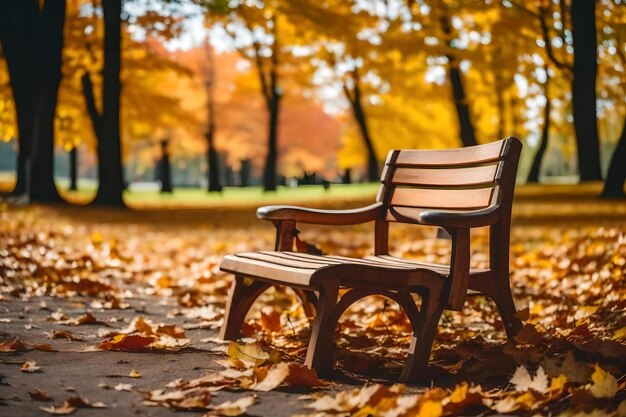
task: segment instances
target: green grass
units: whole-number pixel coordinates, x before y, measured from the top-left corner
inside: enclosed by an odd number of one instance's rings
[[[129,206],[139,208],[192,208],[213,207],[256,206],[267,204],[291,204],[306,203],[316,205],[323,205],[334,202],[373,200],[380,184],[372,184],[353,184],[349,185],[332,184],[329,190],[324,190],[321,185],[294,187],[280,187],[274,192],[264,192],[261,187],[248,187],[244,188],[228,187],[221,193],[208,193],[205,189],[189,188],[176,188],[172,194],[161,194],[157,191],[148,190],[134,191],[127,191],[124,196],[126,202]],[[71,192],[61,189],[63,197],[74,203],[88,203],[94,196],[96,190],[82,189],[76,192]]]

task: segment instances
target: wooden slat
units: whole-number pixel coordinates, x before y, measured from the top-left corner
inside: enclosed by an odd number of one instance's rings
[[[490,203],[492,194],[494,187],[467,190],[437,189],[402,188],[399,187],[394,190],[391,200],[390,206],[420,207],[425,208],[456,209],[475,209],[487,207]]]
[[[396,168],[391,181],[396,185],[415,185],[438,186],[464,186],[481,185],[493,183],[496,179],[496,175],[498,171],[498,164],[471,167],[451,169],[439,168]]]
[[[493,162],[500,160],[503,148],[504,140],[487,144],[465,148],[441,150],[404,150],[400,152],[395,162],[395,166],[446,166],[457,165],[462,166]]]

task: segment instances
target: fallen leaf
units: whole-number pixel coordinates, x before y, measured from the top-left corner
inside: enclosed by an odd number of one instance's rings
[[[606,371],[596,364],[594,367],[594,371],[591,377],[593,383],[589,389],[593,396],[597,398],[613,398],[617,392],[618,386],[617,379],[613,375]]]
[[[47,333],[49,339],[64,339],[72,341],[82,341],[82,339],[73,335],[72,332],[65,330],[54,330],[51,332]]]
[[[128,391],[128,392],[132,391],[133,386],[134,385],[130,384],[119,383],[113,387],[114,390],[119,391]]]
[[[38,367],[35,361],[25,361],[21,366],[20,370],[23,372],[31,373],[36,372],[40,370],[40,369],[39,365]]]
[[[273,310],[268,314],[263,313],[265,312],[261,312],[261,324],[263,328],[267,331],[274,332],[280,331],[282,328],[281,319],[281,315],[277,310]]]
[[[49,352],[55,352],[59,351],[55,349],[49,344],[43,344],[38,343],[30,345],[33,349],[40,351]]]
[[[279,363],[272,366],[267,372],[264,378],[260,381],[258,381],[250,387],[252,389],[256,391],[260,391],[265,392],[272,390],[282,384],[285,380],[289,374],[289,364],[285,363]]]
[[[257,397],[253,395],[240,398],[234,401],[227,401],[214,406],[212,410],[205,414],[206,417],[213,416],[239,416],[245,414],[248,408],[255,403]]]
[[[36,401],[40,401],[45,402],[54,400],[47,394],[47,392],[41,389],[36,389],[35,391],[31,392],[29,392],[29,396],[34,400]]]
[[[154,337],[134,335],[119,334],[108,340],[101,342],[97,347],[104,350],[114,350],[133,351],[140,350],[145,348],[156,340]]]
[[[514,385],[516,390],[522,392],[530,390],[533,390],[539,393],[544,393],[548,388],[548,381],[547,376],[542,367],[539,367],[536,373],[535,377],[531,377],[527,369],[523,366],[519,366],[516,370],[510,381]]]
[[[231,358],[238,359],[244,362],[251,363],[258,365],[270,359],[270,355],[264,351],[261,345],[257,343],[239,343],[231,340],[228,347],[228,354]]]
[[[0,343],[0,352],[14,352],[23,351],[27,350],[27,347],[18,339],[10,339],[12,340],[5,341]]]

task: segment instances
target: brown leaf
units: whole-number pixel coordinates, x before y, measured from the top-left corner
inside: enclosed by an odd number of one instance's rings
[[[29,396],[34,400],[36,401],[40,401],[45,402],[54,400],[47,394],[47,392],[41,389],[36,389],[35,391],[31,392],[29,392]]]
[[[64,339],[72,341],[82,341],[82,339],[73,335],[72,332],[65,330],[54,330],[51,332],[47,333],[49,339]]]
[[[119,334],[108,340],[102,341],[97,347],[104,350],[115,350],[132,351],[141,350],[145,348],[156,340],[154,337],[135,335],[131,335]]]
[[[265,312],[261,312],[261,324],[263,328],[267,331],[273,332],[277,332],[282,329],[281,320],[281,315],[277,310],[273,310],[268,314],[263,313]]]
[[[30,345],[33,349],[46,352],[55,352],[59,351],[55,349],[49,344],[39,344],[38,343]]]
[[[0,352],[14,352],[23,351],[27,350],[27,347],[18,339],[12,339],[7,341],[3,342],[0,343]]]
[[[318,387],[328,385],[327,383],[319,379],[315,370],[308,368],[308,367],[293,363],[289,363],[289,372],[284,382],[288,385],[293,386],[314,387]]]

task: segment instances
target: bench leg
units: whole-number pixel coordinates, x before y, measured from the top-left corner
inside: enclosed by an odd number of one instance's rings
[[[314,320],[305,361],[305,365],[315,370],[321,376],[327,376],[332,372],[333,366],[333,359],[334,343],[333,336],[336,325],[335,314],[339,287],[337,281],[325,286],[320,292],[317,307],[317,313]]]
[[[422,306],[420,310],[418,323],[414,327],[414,332],[403,371],[400,377],[400,382],[411,382],[425,379],[433,343],[435,338],[440,317],[445,306],[440,302],[440,295],[436,293],[422,296]]]
[[[235,340],[241,337],[241,328],[248,312],[257,297],[272,285],[259,281],[254,281],[247,286],[243,276],[235,276],[235,279],[229,291],[229,295],[225,310],[224,321],[220,333],[221,340]]]
[[[492,297],[498,309],[504,325],[507,336],[512,341],[522,327],[520,319],[516,316],[517,312],[513,299],[509,285],[501,285]]]

